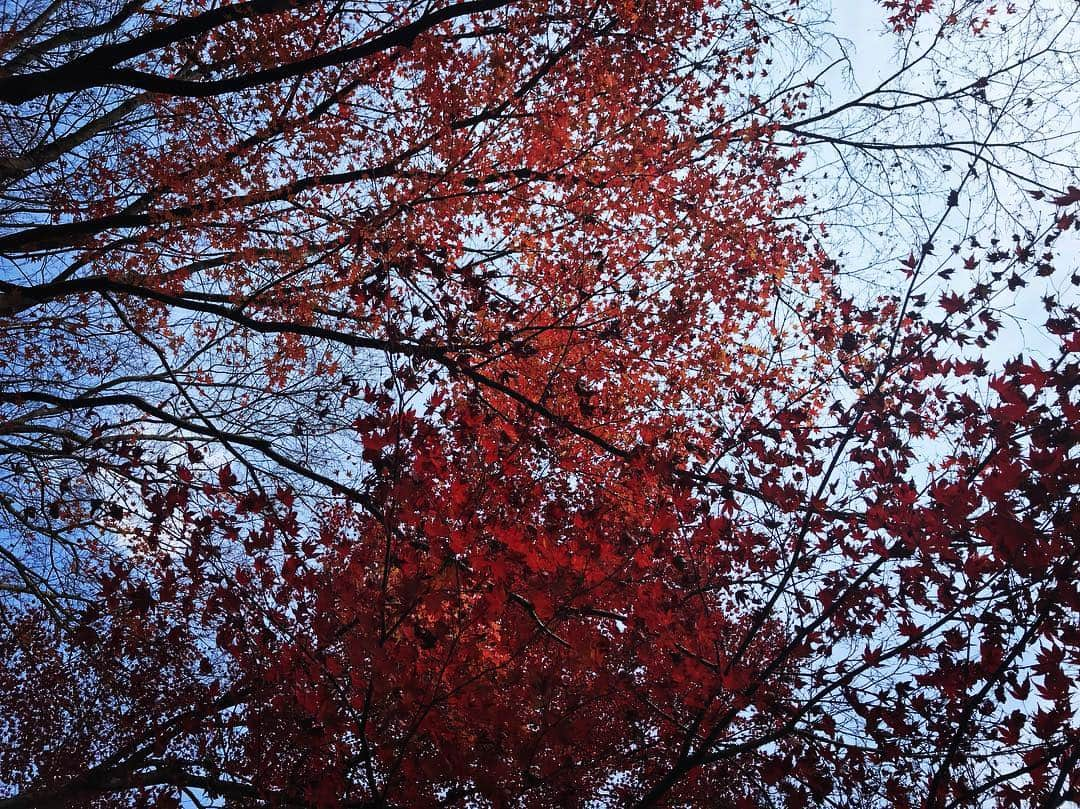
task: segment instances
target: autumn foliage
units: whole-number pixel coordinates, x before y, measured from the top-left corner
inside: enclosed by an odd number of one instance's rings
[[[1057,806],[1080,797],[1080,398],[1080,314],[1071,302],[1067,250],[1080,205],[1075,186],[1036,184],[1020,235],[948,246],[935,227],[866,286],[845,273],[809,198],[814,144],[855,144],[807,128],[827,120],[813,74],[774,82],[789,34],[813,33],[797,5],[695,0],[465,0],[451,2],[7,0],[0,20],[0,807],[849,806]],[[876,7],[882,27],[968,45],[1017,11],[890,1]],[[1048,349],[994,361],[1009,298],[1050,283],[1037,328]],[[972,170],[940,204],[942,221],[964,215],[965,183],[999,158],[975,149]],[[978,81],[945,98],[991,104]]]

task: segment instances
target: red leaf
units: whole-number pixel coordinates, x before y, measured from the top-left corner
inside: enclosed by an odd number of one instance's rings
[[[1080,187],[1069,185],[1065,194],[1052,198],[1052,202],[1058,206],[1066,206],[1075,203],[1080,202]]]

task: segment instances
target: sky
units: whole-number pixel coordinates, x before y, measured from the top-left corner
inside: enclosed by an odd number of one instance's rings
[[[1073,230],[1055,243],[1057,272],[1053,278],[1029,278],[1029,286],[995,299],[997,303],[1005,304],[1010,317],[1004,320],[1002,335],[983,354],[995,368],[1022,351],[1042,360],[1056,356],[1057,340],[1049,339],[1043,327],[1047,316],[1041,297],[1052,293],[1063,302],[1076,304],[1080,298],[1068,278],[1080,265],[1080,241]],[[870,89],[897,69],[897,38],[885,27],[881,6],[869,0],[834,0],[828,26],[837,37],[852,44],[845,50],[851,65],[851,79],[862,92]],[[1028,222],[1027,206],[1032,206],[1045,223],[1057,211],[1049,202],[1032,202],[1023,191],[1037,188],[1035,181],[1062,189],[1080,179],[1068,170],[1053,172],[1050,166],[1039,166],[1038,176],[1031,172],[1031,184],[1019,179],[1011,185],[1000,185],[1001,195],[997,209],[988,212],[973,205],[965,210],[966,195],[961,195],[961,207],[952,213],[944,229],[956,228],[956,238],[938,238],[936,256],[941,259],[949,258],[948,244],[960,241],[959,236],[977,234],[983,244],[996,233],[1008,249],[1010,233],[1017,229],[1001,219],[1001,209],[1021,211]],[[988,48],[979,48],[979,40],[967,40],[974,45],[970,65],[964,64],[960,70],[979,71],[979,66],[1004,57],[1007,43],[1017,43],[1023,35],[1019,21],[1006,15],[995,19],[995,27],[1012,26],[1015,31]],[[935,301],[945,288],[962,292],[975,282],[959,271],[947,282],[936,280],[936,266],[930,271],[928,300]],[[1045,20],[1060,24],[1076,12],[1076,4],[1066,0],[1036,1],[1029,4],[1043,8]],[[924,234],[945,210],[946,195],[939,192],[923,194],[917,203],[927,223]],[[847,262],[849,266],[872,263],[879,258],[850,238],[841,240],[845,249],[853,251]],[[1046,132],[1069,129],[1067,118],[1056,108],[1044,113],[1047,117]],[[1080,147],[1080,139],[1074,131],[1063,145],[1075,155]],[[1080,102],[1075,90],[1069,87],[1072,104],[1065,98],[1052,99],[1066,109]],[[907,245],[898,239],[891,257],[894,261],[907,255]],[[926,71],[917,85],[933,93],[932,75]],[[958,159],[949,161],[955,164],[950,179],[959,182],[963,167]],[[1030,74],[1033,80],[1054,78],[1047,69]],[[987,92],[993,102],[995,90],[1002,95],[1008,88],[993,84]],[[945,116],[946,132],[950,124],[962,126],[958,117],[951,121]],[[961,263],[955,255],[945,266],[958,267]],[[834,103],[854,96],[834,93]],[[978,57],[985,53],[991,61],[982,63]],[[959,256],[974,252],[965,248]],[[1076,25],[1071,39],[1076,42]]]

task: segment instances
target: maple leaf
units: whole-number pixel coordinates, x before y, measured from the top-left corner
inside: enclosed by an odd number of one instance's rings
[[[227,490],[232,488],[240,481],[233,472],[229,464],[225,464],[218,469],[218,482],[221,489]]]
[[[1065,206],[1080,202],[1080,187],[1069,185],[1066,192],[1067,193],[1051,198],[1054,205],[1059,206]]]
[[[939,304],[944,311],[949,314],[953,314],[965,311],[969,308],[970,303],[958,294],[954,293],[950,293],[941,295],[939,300]]]

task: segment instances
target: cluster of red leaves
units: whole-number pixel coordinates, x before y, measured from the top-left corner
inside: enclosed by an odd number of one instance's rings
[[[87,149],[14,178],[59,183],[67,195],[0,236],[0,250],[43,259],[36,283],[2,285],[0,429],[37,473],[5,483],[5,557],[25,579],[6,604],[0,655],[0,806],[152,806],[217,795],[235,806],[676,805],[749,807],[881,800],[899,806],[1052,801],[1076,789],[1080,734],[1073,706],[1079,665],[1077,312],[1055,304],[1047,329],[1061,345],[1055,361],[1016,360],[991,377],[962,351],[997,332],[988,290],[943,295],[938,323],[897,296],[859,305],[840,290],[833,265],[785,221],[800,202],[782,193],[797,160],[776,149],[777,121],[756,97],[745,116],[725,111],[731,88],[754,74],[769,44],[751,4],[684,2],[380,4],[345,14],[340,3],[259,1],[233,6],[185,2],[174,15],[129,12],[120,40],[63,63],[0,77],[0,97],[18,110],[60,96],[78,104],[131,104]],[[236,12],[189,36],[167,37],[225,8]],[[932,5],[906,3],[891,20],[906,28]],[[59,581],[48,557],[50,542],[69,553]],[[773,100],[788,117],[806,104],[796,97]],[[1008,258],[1027,273],[1027,253]]]

